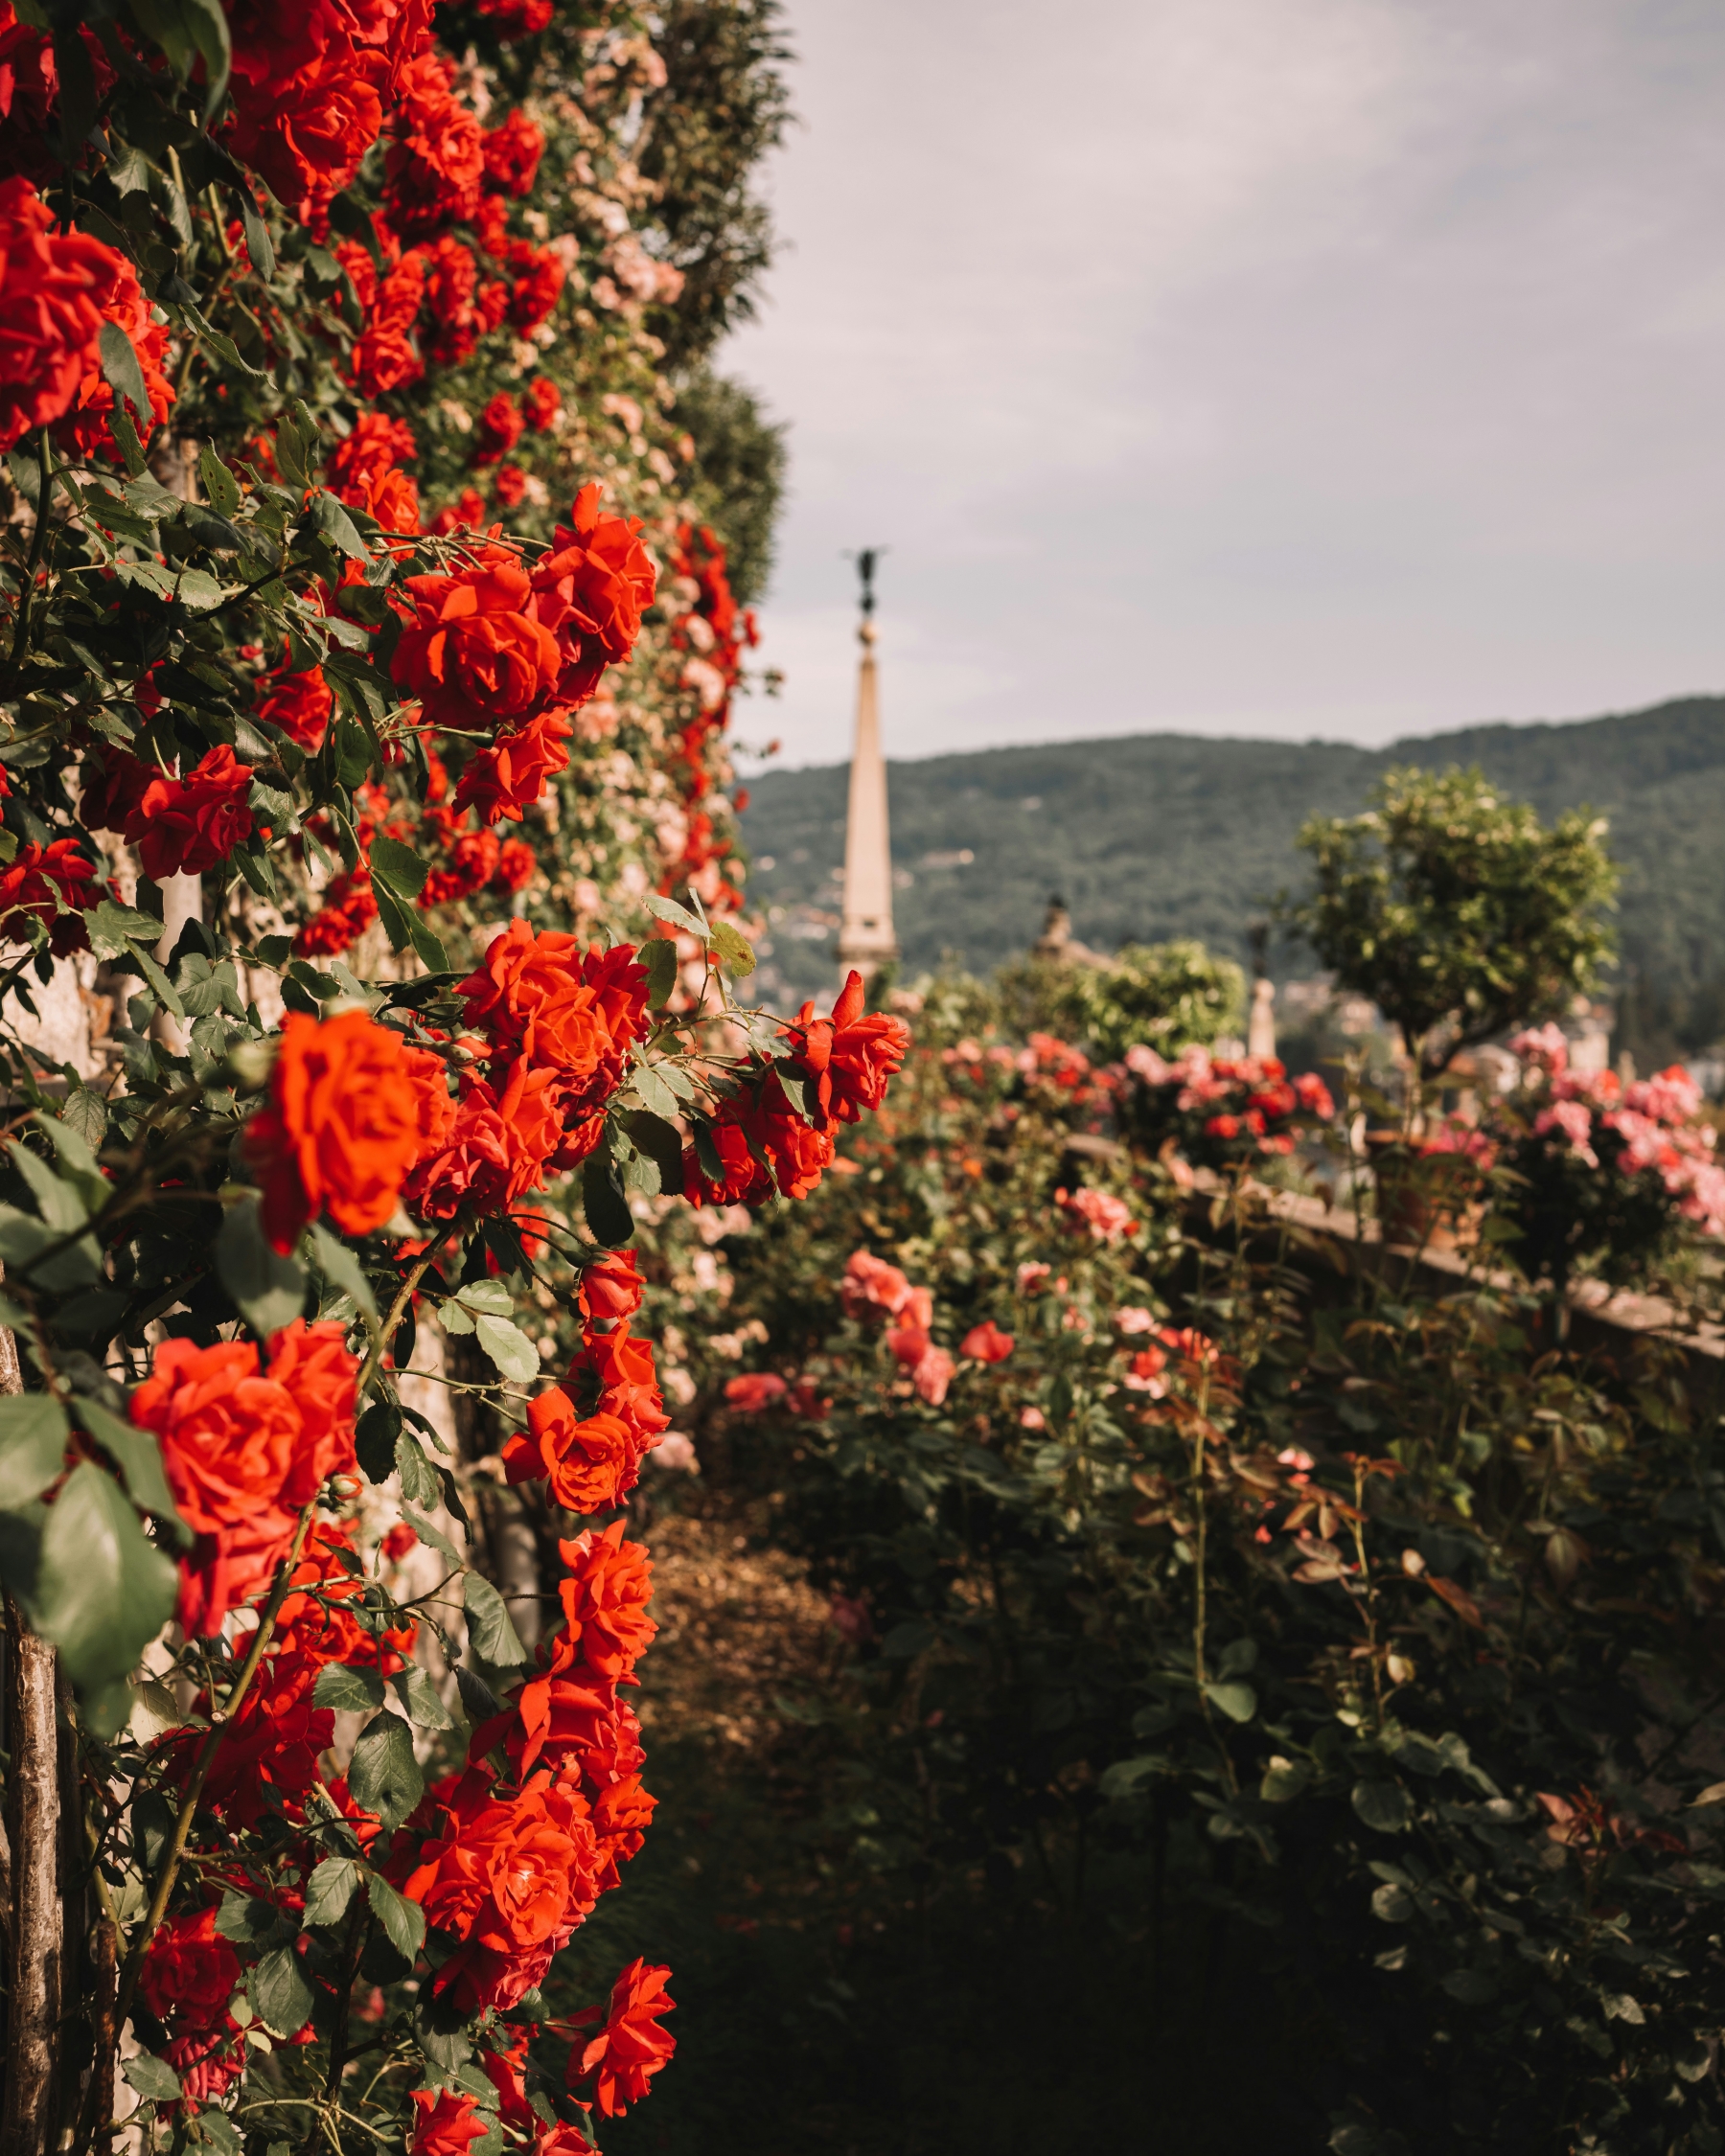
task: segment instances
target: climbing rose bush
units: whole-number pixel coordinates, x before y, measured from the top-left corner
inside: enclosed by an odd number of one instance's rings
[[[0,449],[8,452],[0,608],[0,1054],[14,1110],[0,1175],[0,1260],[25,1389],[0,1402],[0,1566],[13,1639],[54,1647],[68,1707],[40,1768],[91,1834],[13,1846],[20,1906],[93,1912],[8,1958],[8,2103],[78,2156],[125,2129],[148,2145],[517,2146],[572,2156],[646,2095],[675,2049],[669,1972],[637,1957],[579,1982],[558,1959],[641,1849],[655,1808],[630,1690],[654,1636],[650,1556],[624,1529],[643,1460],[670,1431],[632,1245],[641,1210],[706,1201],[735,1135],[768,1132],[747,1202],[775,1205],[818,1182],[837,1122],[880,1106],[904,1043],[850,982],[831,1018],[783,1024],[737,1000],[749,968],[724,734],[752,631],[701,505],[663,358],[683,277],[636,236],[638,97],[668,78],[633,18],[407,0],[288,12],[245,1],[230,10],[135,10],[85,29],[0,9]],[[479,1492],[534,1508],[545,1569],[508,1597],[484,1571]],[[105,1042],[61,1063],[44,1049],[39,990],[107,1018]],[[498,1479],[456,1445],[438,1375],[494,1428]],[[9,1776],[32,1772],[29,1715],[8,1723]],[[545,1313],[567,1312],[574,1350],[556,1364]]]

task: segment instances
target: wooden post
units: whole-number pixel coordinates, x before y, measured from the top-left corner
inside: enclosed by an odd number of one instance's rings
[[[12,1878],[7,1916],[9,1995],[4,2105],[0,2118],[0,2156],[43,2156],[55,2112],[64,1938],[60,1871],[60,1805],[56,1651],[30,1631],[13,1600],[6,1597],[7,1728],[11,1759],[6,1822]],[[24,1389],[16,1343],[11,1331],[0,1326],[0,1395],[16,1395]]]
[[[7,1597],[11,1771],[8,1810],[12,1877],[9,1963],[11,1983],[4,2115],[0,2122],[0,2156],[44,2156],[55,2102],[63,1944],[63,1917],[59,1883],[60,1815],[55,1649],[29,1630],[14,1603]]]

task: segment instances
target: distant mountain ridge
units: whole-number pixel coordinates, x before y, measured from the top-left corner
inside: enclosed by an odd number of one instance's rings
[[[1269,895],[1304,880],[1294,836],[1308,814],[1356,812],[1385,770],[1396,765],[1478,765],[1511,795],[1533,802],[1544,817],[1585,803],[1611,820],[1611,848],[1624,870],[1617,927],[1629,978],[1680,1035],[1725,1022],[1725,697],[1704,696],[1571,723],[1485,724],[1371,750],[1320,741],[1303,745],[1160,734],[987,750],[888,765],[897,926],[908,974],[936,965],[945,953],[982,973],[1024,951],[1040,931],[1047,896],[1058,891],[1070,905],[1075,934],[1097,949],[1188,934],[1237,957]],[[769,772],[754,783],[742,829],[757,862],[749,896],[768,906],[771,928],[764,970],[791,996],[816,992],[834,975],[834,939],[822,921],[838,912],[847,767]],[[1304,953],[1282,952],[1278,971],[1307,970]]]

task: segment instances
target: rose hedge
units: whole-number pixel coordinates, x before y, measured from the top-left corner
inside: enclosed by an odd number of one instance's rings
[[[730,984],[752,968],[729,833],[724,730],[751,629],[727,586],[724,550],[678,479],[697,447],[676,433],[653,327],[680,293],[632,157],[668,69],[632,17],[526,7],[137,5],[0,19],[0,428],[13,512],[4,533],[0,1048],[12,1105],[0,1186],[0,1258],[23,1388],[0,1403],[0,1558],[19,1670],[38,1639],[57,1648],[77,1751],[44,1770],[80,1829],[58,1944],[24,1926],[51,1846],[26,1837],[8,1946],[8,2126],[39,2146],[58,2118],[79,2156],[110,2128],[118,2049],[146,2136],[229,2149],[298,2138],[571,2151],[643,2095],[669,2055],[667,1971],[632,1961],[602,2004],[555,2019],[542,1988],[553,1959],[639,1846],[653,1808],[626,1688],[652,1635],[646,1551],[623,1535],[622,1504],[667,1423],[629,1258],[636,1207],[804,1194],[818,1182],[840,1123],[880,1105],[905,1039],[848,990],[834,1015],[786,1027],[735,1005]],[[465,1389],[526,1424],[507,1476],[545,1486],[558,1618],[531,1656],[474,1556],[472,1475],[402,1388],[419,1324],[486,1359]],[[35,994],[75,982],[115,1008],[113,1072],[43,1061]],[[580,1344],[566,1379],[538,1392],[540,1356],[513,1312],[571,1306]]]

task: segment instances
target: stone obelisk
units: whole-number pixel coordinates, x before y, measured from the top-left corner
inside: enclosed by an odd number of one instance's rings
[[[850,769],[842,918],[839,945],[840,977],[854,968],[865,980],[898,955],[891,912],[892,879],[889,843],[886,776],[880,745],[873,577],[878,549],[858,556],[862,584],[860,663],[855,741]]]

